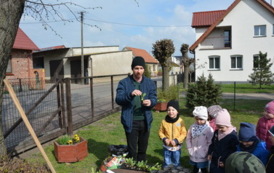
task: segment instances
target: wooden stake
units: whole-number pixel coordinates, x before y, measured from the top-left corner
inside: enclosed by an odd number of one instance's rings
[[[56,173],[56,172],[48,158],[43,148],[34,131],[23,109],[12,87],[8,81],[9,80],[4,79],[4,83],[6,86],[13,101],[21,116],[26,126],[35,142],[42,155],[47,163],[47,164],[50,169],[52,173]]]

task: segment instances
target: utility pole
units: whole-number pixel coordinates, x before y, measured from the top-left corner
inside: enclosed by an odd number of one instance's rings
[[[83,44],[83,11],[80,12],[81,16],[81,77],[83,78],[85,76],[84,73],[85,69],[84,71],[84,59]],[[84,84],[84,79],[80,80],[82,81],[82,84]]]

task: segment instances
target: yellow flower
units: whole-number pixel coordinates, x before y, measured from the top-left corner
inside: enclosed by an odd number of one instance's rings
[[[72,140],[68,140],[67,143],[67,144],[71,145],[69,144],[73,144],[73,141]]]

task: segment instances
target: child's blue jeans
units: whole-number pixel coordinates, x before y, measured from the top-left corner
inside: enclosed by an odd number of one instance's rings
[[[164,149],[164,162],[163,167],[165,167],[169,165],[174,165],[175,167],[180,166],[180,165],[181,149],[180,149],[176,151],[171,151],[165,148]]]

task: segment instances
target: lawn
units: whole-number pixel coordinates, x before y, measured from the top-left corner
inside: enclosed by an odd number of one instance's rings
[[[67,164],[65,163],[58,163],[55,158],[53,154],[53,144],[49,144],[45,149],[46,152],[55,169],[59,173],[92,173],[92,169],[98,169],[103,161],[108,155],[108,146],[113,145],[126,144],[125,136],[124,131],[120,122],[120,113],[118,112],[109,116],[90,125],[80,129],[76,133],[88,140],[89,155],[83,160],[79,162]],[[233,125],[239,129],[240,122],[248,122],[256,124],[259,117],[261,117],[263,109],[265,105],[270,100],[237,100],[237,109],[232,112],[233,108],[233,100],[221,100],[221,106],[227,108],[231,112],[232,120]],[[152,165],[156,163],[162,163],[163,159],[162,152],[162,143],[158,136],[158,130],[161,120],[166,116],[166,112],[153,112],[154,120],[152,126],[148,149],[147,154],[148,163]],[[187,130],[194,121],[194,119],[191,114],[191,110],[187,110],[184,106],[185,100],[181,97],[180,104],[181,111],[180,109],[181,117],[184,119]],[[182,163],[184,167],[190,167],[188,163],[188,155],[184,145],[182,149]],[[32,162],[45,162],[40,154],[36,153],[29,156],[27,159]]]
[[[234,89],[236,93],[274,93],[274,85],[262,85],[262,87],[263,88],[259,89],[259,85],[253,85],[249,83],[237,83],[233,84],[221,84],[221,90],[226,93],[234,93]]]

